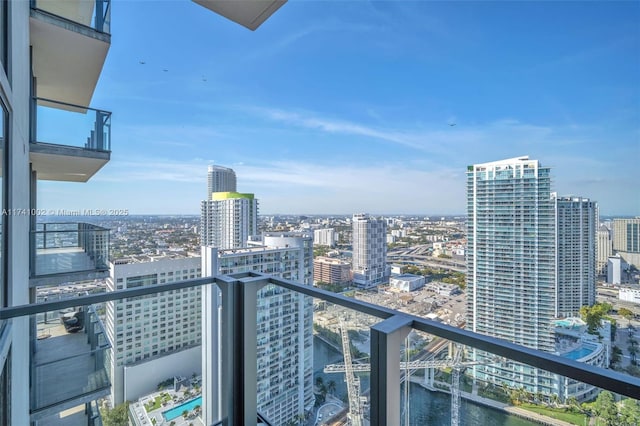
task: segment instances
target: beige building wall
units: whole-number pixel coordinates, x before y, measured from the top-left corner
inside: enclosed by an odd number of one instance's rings
[[[605,226],[601,226],[597,233],[597,248],[596,271],[598,275],[606,274],[606,267],[608,258],[613,255],[613,247],[611,235],[612,235],[611,230]]]

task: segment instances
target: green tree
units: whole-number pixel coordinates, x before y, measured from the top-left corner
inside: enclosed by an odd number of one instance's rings
[[[124,402],[124,403],[117,405],[112,409],[106,409],[102,416],[104,426],[128,426],[128,417],[129,401]]]
[[[599,302],[590,307],[588,306],[582,306],[580,309],[580,315],[584,322],[585,321],[588,327],[588,332],[592,334],[596,334],[601,322],[602,318],[612,309],[612,305],[605,303]]]
[[[625,399],[622,403],[620,410],[620,426],[635,426],[640,424],[640,404],[637,400],[631,399]]]
[[[572,396],[567,399],[567,403],[569,406],[570,407],[580,411],[580,404],[576,397],[574,396]]]
[[[629,323],[630,325],[630,322],[634,315],[632,311],[627,308],[623,308],[625,307],[618,309],[618,314],[627,320]]]
[[[333,394],[336,390],[337,386],[336,382],[334,380],[330,380],[327,384],[327,390],[329,393],[333,395]]]
[[[602,391],[598,396],[594,404],[594,410],[597,416],[602,420],[603,420],[606,426],[613,426],[618,424],[618,409],[614,397],[612,393],[608,391]]]

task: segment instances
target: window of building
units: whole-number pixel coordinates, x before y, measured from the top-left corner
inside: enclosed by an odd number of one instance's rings
[[[127,278],[127,288],[132,288],[157,284],[157,274],[150,274],[148,275],[140,276]]]

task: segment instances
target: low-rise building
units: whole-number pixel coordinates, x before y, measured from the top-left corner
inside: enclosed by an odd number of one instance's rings
[[[640,304],[640,288],[619,288],[619,300],[633,303]]]
[[[407,292],[417,290],[421,288],[425,285],[426,280],[424,276],[412,274],[401,274],[403,275],[392,276],[390,279],[390,286],[399,290]]]
[[[352,280],[351,267],[350,263],[335,258],[323,257],[314,258],[313,265],[313,277],[314,283],[323,282],[331,284],[349,284]]]
[[[460,293],[460,289],[458,285],[440,282],[432,282],[427,284],[426,288],[439,294],[445,296],[451,296]]]

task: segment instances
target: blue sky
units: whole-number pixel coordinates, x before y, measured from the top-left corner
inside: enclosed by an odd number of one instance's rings
[[[91,106],[112,111],[112,159],[88,184],[41,183],[39,194],[40,208],[120,208],[136,214],[199,213],[199,201],[206,196],[206,166],[212,163],[235,168],[240,192],[255,192],[263,213],[411,213],[452,214],[465,212],[465,173],[467,165],[528,154],[553,168],[554,189],[563,195],[581,195],[597,200],[602,214],[640,214],[640,2],[435,2],[295,1],[287,3],[254,33],[188,1],[115,1],[112,13],[112,44]]]

